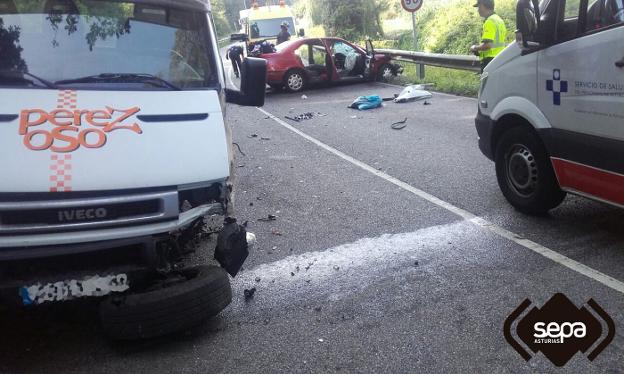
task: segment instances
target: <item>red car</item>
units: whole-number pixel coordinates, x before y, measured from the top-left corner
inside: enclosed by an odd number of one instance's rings
[[[327,82],[377,80],[386,80],[401,73],[402,66],[392,63],[390,58],[382,54],[375,54],[372,43],[368,42],[365,49],[339,38],[307,38],[289,41],[278,45],[275,53],[261,54],[260,57],[267,60],[268,84],[275,89],[285,88],[291,92],[297,92],[303,90],[308,84]]]

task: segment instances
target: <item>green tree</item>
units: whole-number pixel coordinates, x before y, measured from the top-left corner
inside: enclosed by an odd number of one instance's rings
[[[377,37],[383,37],[382,14],[390,8],[389,0],[371,0],[346,2],[342,0],[309,0],[308,4],[310,16],[314,24],[323,26],[327,35],[344,37],[346,39],[357,40],[364,36]]]

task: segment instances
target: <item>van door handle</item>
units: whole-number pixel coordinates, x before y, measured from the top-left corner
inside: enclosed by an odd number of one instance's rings
[[[624,68],[624,57],[620,60],[615,62],[615,66],[619,68]]]

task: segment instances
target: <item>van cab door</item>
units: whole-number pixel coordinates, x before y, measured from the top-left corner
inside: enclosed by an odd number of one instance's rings
[[[548,119],[553,128],[547,139],[554,167],[562,187],[577,190],[581,187],[576,184],[565,186],[569,181],[566,176],[589,181],[588,176],[582,174],[579,168],[592,168],[623,175],[619,183],[624,183],[624,23],[616,19],[610,24],[598,24],[592,19],[599,9],[612,0],[590,1],[590,6],[583,10],[579,2],[563,0],[558,12],[559,23],[555,33],[555,43],[537,52],[538,70],[538,93],[539,107]],[[602,192],[584,186],[584,192],[613,201],[612,197],[607,199]],[[624,205],[624,186],[619,192],[619,203]],[[593,184],[604,183],[596,179]]]

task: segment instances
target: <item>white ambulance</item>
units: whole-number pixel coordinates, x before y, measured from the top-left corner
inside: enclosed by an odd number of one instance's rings
[[[624,0],[545,0],[540,3],[521,0],[518,4],[518,43],[509,46],[487,66],[481,78],[476,124],[481,151],[496,163],[498,183],[507,200],[520,211],[531,213],[543,213],[559,205],[567,192],[584,196],[620,207],[624,206]]]
[[[224,117],[226,101],[244,105],[263,106],[267,63],[251,58],[244,61],[241,91],[225,89],[225,77],[218,49],[208,0],[0,0],[0,305],[35,305],[84,297],[104,297],[100,312],[105,330],[112,338],[131,339],[155,336],[186,328],[220,312],[232,300],[228,274],[236,275],[248,253],[248,233],[232,219],[232,142]],[[222,267],[205,265],[213,253],[200,243],[207,234],[220,231],[214,256]]]

